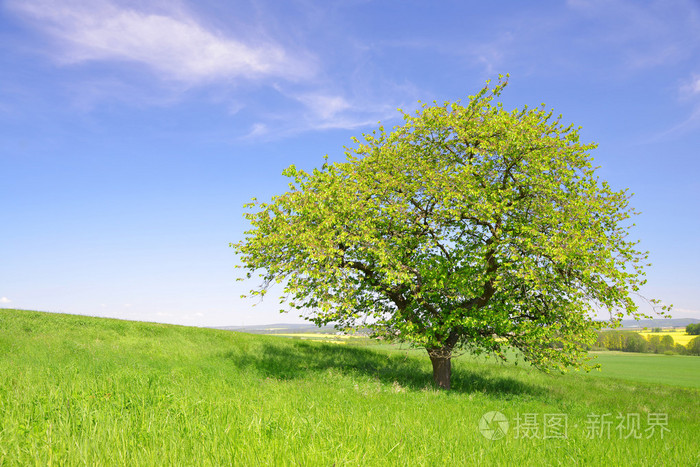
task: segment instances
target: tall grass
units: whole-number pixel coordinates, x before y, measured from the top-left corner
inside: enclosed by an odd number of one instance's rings
[[[456,361],[451,392],[432,389],[430,364],[423,354],[376,347],[329,344],[224,331],[12,310],[0,310],[0,465],[68,464],[173,465],[271,464],[280,465],[390,465],[495,464],[570,465],[697,465],[697,434],[700,430],[699,390],[579,374],[545,375],[526,368],[481,361],[467,356]],[[649,413],[668,414],[665,436],[621,439],[613,428],[610,439],[588,439],[586,425],[591,414],[640,414],[643,430]],[[536,415],[538,422],[547,414],[567,414],[568,430],[566,439],[516,438],[513,426],[518,415]],[[480,417],[487,411],[500,411],[511,421],[511,429],[502,440],[489,440],[478,430]]]

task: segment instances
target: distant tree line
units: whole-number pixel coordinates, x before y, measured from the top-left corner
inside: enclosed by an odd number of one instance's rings
[[[592,350],[601,350],[603,349],[630,352],[653,353],[680,354],[681,355],[700,355],[700,337],[693,338],[686,346],[679,343],[675,343],[672,336],[668,335],[661,336],[653,335],[646,338],[637,332],[633,331],[611,330],[598,332],[598,338],[596,344]]]
[[[694,324],[690,324],[686,326],[686,333],[692,335],[700,335],[700,323],[696,323]]]

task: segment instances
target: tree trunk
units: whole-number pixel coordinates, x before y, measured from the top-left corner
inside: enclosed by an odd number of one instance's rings
[[[432,349],[428,351],[433,367],[433,378],[435,383],[439,388],[448,390],[450,389],[451,373],[451,352],[444,349]]]

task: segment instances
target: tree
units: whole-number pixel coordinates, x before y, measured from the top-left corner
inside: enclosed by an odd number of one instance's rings
[[[643,284],[643,266],[648,254],[635,249],[636,243],[626,238],[633,209],[629,207],[627,190],[616,191],[596,176],[589,151],[597,145],[579,143],[578,129],[564,123],[542,107],[508,111],[495,101],[508,82],[501,80],[491,89],[488,84],[465,103],[424,104],[414,115],[403,113],[404,124],[388,132],[381,126],[346,150],[346,162],[327,163],[309,173],[291,166],[282,173],[291,179],[289,191],[264,204],[254,199],[246,216],[252,227],[234,247],[249,278],[258,270],[263,284],[251,294],[263,296],[273,282],[284,284],[281,300],[292,309],[305,310],[305,318],[319,325],[334,323],[339,329],[367,325],[375,336],[409,343],[426,349],[432,363],[435,384],[450,389],[451,357],[456,350],[486,352],[506,360],[505,348],[517,348],[525,359],[540,369],[590,368],[585,348],[596,342],[596,329],[618,324],[622,316],[642,317],[630,295]],[[592,317],[594,310],[609,310],[611,322],[597,322]],[[548,345],[553,339],[562,342],[563,348]]]
[[[685,346],[679,343],[676,343],[674,347],[675,354],[676,353],[680,355],[684,355],[688,353],[688,348]]]
[[[621,351],[625,350],[627,340],[627,336],[628,332],[617,330],[608,330],[600,333],[597,339],[596,345],[604,348],[610,350],[614,350]]]
[[[650,351],[654,353],[658,353],[663,352],[663,349],[660,336],[654,335],[652,335],[647,337],[648,342]]]
[[[688,343],[686,347],[687,349],[687,353],[690,355],[700,355],[700,337],[695,337]]]
[[[648,347],[648,343],[646,339],[638,333],[632,331],[627,337],[624,350],[628,352],[646,352]]]
[[[661,337],[660,345],[661,347],[664,351],[668,350],[672,350],[674,348],[675,344],[673,337],[667,334]]]
[[[686,326],[686,333],[690,335],[700,335],[700,323],[693,323],[695,324],[690,324]]]

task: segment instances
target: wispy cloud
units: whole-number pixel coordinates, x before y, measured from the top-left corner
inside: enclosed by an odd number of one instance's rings
[[[244,109],[253,123],[248,123],[243,139],[271,139],[307,131],[335,129],[354,129],[397,117],[396,108],[415,105],[419,95],[410,83],[397,84],[391,76],[370,75],[372,49],[357,46],[352,38],[331,36],[338,42],[331,44],[296,37],[296,28],[287,25],[292,20],[320,30],[327,28],[324,21],[303,22],[299,17],[280,17],[276,7],[255,2],[259,16],[232,18],[231,24],[224,24],[211,17],[211,11],[177,0],[142,2],[121,0],[6,0],[5,7],[48,39],[47,57],[66,67],[90,63],[106,64],[109,73],[98,67],[78,69],[76,79],[61,83],[73,107],[83,111],[90,111],[105,100],[114,100],[140,106],[174,105],[196,92],[205,93],[211,101],[230,106],[232,116]],[[339,55],[348,56],[339,70],[332,67]],[[491,51],[483,50],[484,61],[493,62]]]
[[[671,0],[647,2],[639,2],[631,0],[568,0],[567,5],[573,12],[586,20],[590,28],[588,38],[590,42],[606,45],[609,50],[617,51],[622,57],[622,65],[635,69],[654,67],[676,62],[689,57],[700,47],[700,36],[696,33],[700,28],[700,9],[697,3],[691,0]]]
[[[314,93],[309,93],[298,96],[297,99],[305,105],[313,113],[326,120],[331,119],[341,112],[350,108],[351,106],[343,96]]]
[[[685,82],[681,84],[679,91],[682,99],[691,99],[700,96],[700,75],[693,74],[692,77]]]
[[[385,101],[368,102],[356,97],[345,97],[339,94],[317,91],[294,96],[294,98],[303,104],[305,108],[304,117],[304,124],[315,129],[352,129],[377,123],[377,121],[396,117],[396,107],[392,107]]]
[[[258,122],[253,124],[249,132],[242,139],[256,139],[266,135],[270,132],[267,125],[260,122]]]
[[[369,126],[375,126],[380,121],[386,124],[401,119],[397,109],[414,106],[417,102],[416,91],[410,91],[405,87],[386,88],[383,96],[378,97],[375,92],[362,97],[354,94],[345,94],[341,91],[336,93],[321,90],[302,92],[278,89],[279,93],[296,104],[292,109],[280,113],[263,115],[264,120],[253,124],[243,139],[249,140],[262,139],[272,139],[296,134],[307,131],[337,130],[335,129],[352,130]]]
[[[168,12],[150,12],[129,8],[107,0],[76,1],[26,0],[10,0],[7,4],[9,9],[19,14],[56,41],[56,59],[68,64],[102,60],[134,62],[145,66],[162,78],[189,84],[196,84],[225,79],[273,77],[295,80],[313,73],[314,65],[310,60],[297,57],[280,45],[271,41],[251,40],[231,36],[204,26],[182,8],[173,8]]]
[[[601,76],[612,77],[644,72],[651,68],[670,65],[692,58],[700,48],[700,6],[692,0],[671,0],[644,2],[629,0],[569,0],[546,9],[535,7],[522,7],[517,16],[505,15],[492,22],[493,34],[453,41],[413,40],[393,44],[396,46],[433,49],[438,53],[456,55],[471,64],[479,65],[487,78],[499,73],[509,72],[514,75],[559,73],[569,76]]]
[[[682,134],[700,127],[700,75],[693,74],[690,78],[682,82],[678,87],[678,97],[681,102],[686,105],[690,104],[690,110],[684,120],[656,134],[651,135],[645,142],[657,142],[679,134]]]
[[[11,303],[11,300],[6,297],[0,297],[0,303],[5,304]]]

